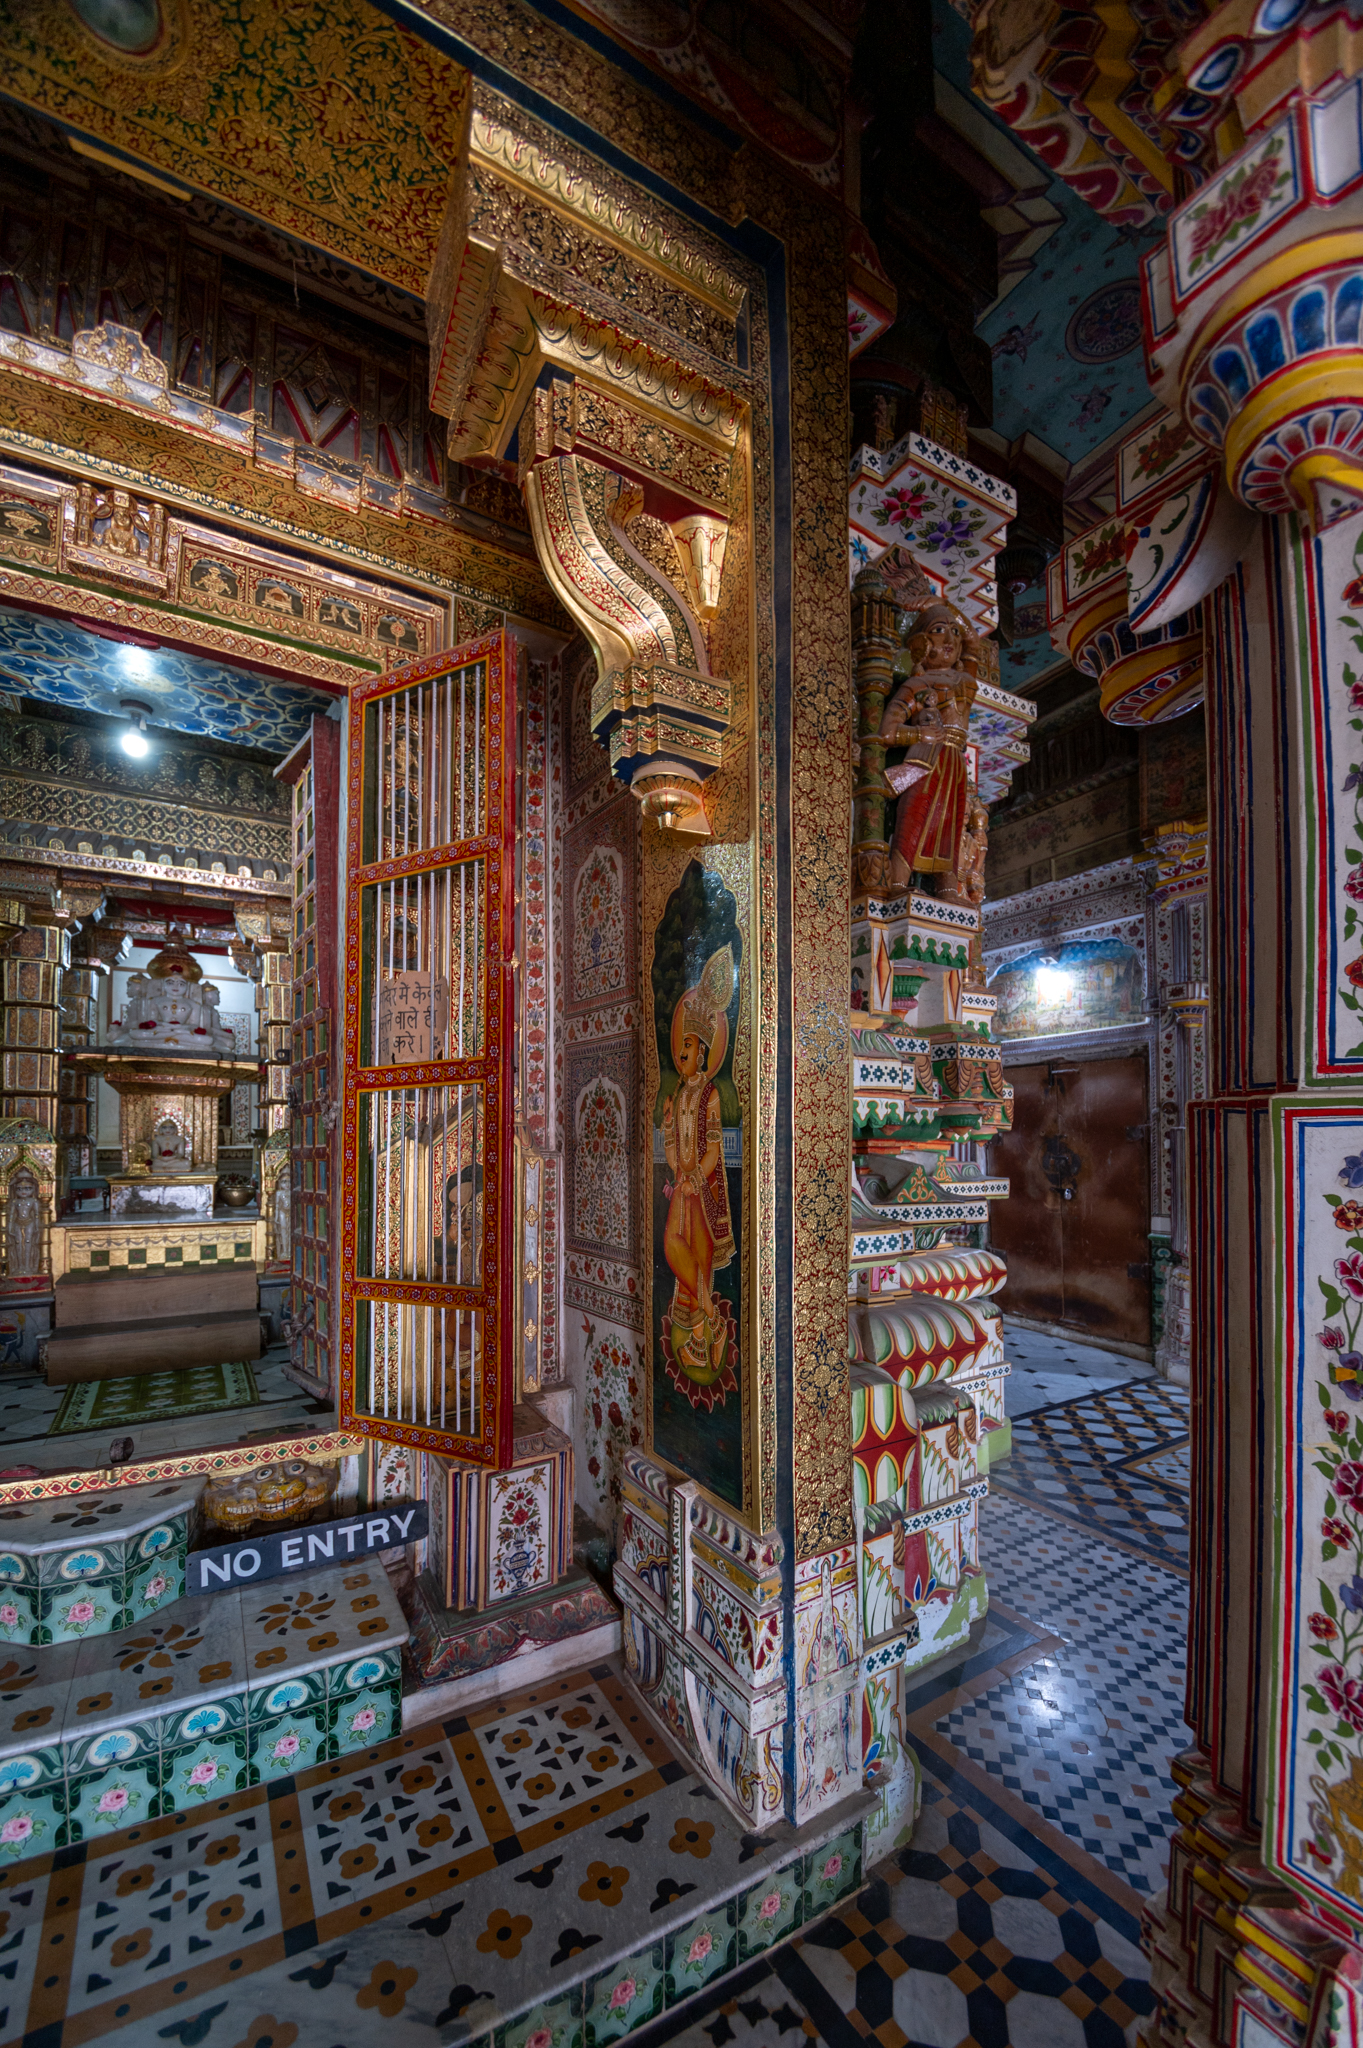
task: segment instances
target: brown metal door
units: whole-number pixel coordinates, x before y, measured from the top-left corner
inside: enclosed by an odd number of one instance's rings
[[[1009,1278],[998,1300],[1003,1311],[1067,1326],[1099,1343],[1106,1337],[1142,1345],[1150,1344],[1148,1066],[1144,1053],[1087,1061],[1064,1058],[1006,1070],[1014,1089],[1014,1128],[992,1147],[992,1171],[1011,1178],[1010,1198],[993,1208],[990,1241],[1008,1260]]]

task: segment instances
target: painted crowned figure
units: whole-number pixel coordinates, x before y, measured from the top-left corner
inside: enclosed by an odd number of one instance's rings
[[[729,1322],[713,1296],[714,1274],[732,1261],[735,1247],[724,1162],[721,1105],[714,1077],[724,1061],[728,1035],[727,1010],[732,996],[735,968],[730,946],[711,955],[697,984],[683,994],[674,1011],[671,1029],[672,1060],[681,1080],[663,1110],[663,1134],[666,1162],[671,1176],[663,1252],[676,1281],[666,1319],[673,1358],[686,1377],[700,1385],[711,1385],[725,1374]]]
[[[967,819],[969,790],[964,751],[979,669],[977,642],[954,607],[936,602],[919,612],[910,629],[907,643],[913,662],[913,674],[895,691],[884,712],[879,736],[893,745],[908,743],[909,751],[901,767],[888,773],[890,784],[900,792],[890,852],[888,878],[892,886],[905,887],[912,872],[957,874]]]

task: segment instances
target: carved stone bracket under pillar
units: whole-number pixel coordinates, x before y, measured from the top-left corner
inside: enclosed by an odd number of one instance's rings
[[[521,424],[522,482],[537,554],[550,584],[591,645],[599,667],[590,710],[592,730],[609,754],[613,773],[636,793],[647,815],[673,830],[709,836],[701,787],[720,765],[731,716],[731,685],[710,672],[705,614],[716,610],[726,523],[712,515],[692,515],[671,525],[645,511],[644,488],[576,450],[575,387],[558,378],[539,390]]]

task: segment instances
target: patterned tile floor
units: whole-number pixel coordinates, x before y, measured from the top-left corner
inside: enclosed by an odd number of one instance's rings
[[[910,1733],[924,1771],[923,1813],[911,1847],[879,1867],[853,1904],[636,2039],[645,2048],[797,2048],[817,2038],[842,2048],[1122,2048],[1153,2003],[1137,1939],[1140,1904],[1163,1885],[1173,1788],[1164,1765],[1189,1739],[1181,1714],[1187,1602],[1177,1537],[1186,1518],[1186,1399],[1131,1360],[1029,1333],[1022,1344],[1008,1334],[1009,1406],[1024,1453],[994,1471],[980,1531],[992,1602],[985,1628],[960,1663],[932,1672],[908,1699]],[[1153,1523],[1133,1489],[1136,1470],[1160,1480],[1153,1513],[1178,1519]],[[1114,1506],[1121,1509],[1120,1546],[1103,1539]]]
[[[380,2028],[389,2048],[428,2048],[480,2036],[491,2014],[553,1991],[557,1972],[592,1947],[604,1958],[679,1927],[722,1856],[762,1868],[762,1854],[647,1729],[629,1724],[630,1698],[607,1673],[558,1680],[533,1707],[491,1709],[206,1808],[0,1871],[0,2048],[68,2048],[102,2039],[138,2048],[365,2048]],[[1120,2048],[1153,2005],[1137,1940],[1140,1904],[1160,1885],[1172,1790],[1162,1764],[1188,1740],[1180,1718],[1184,1583],[1128,1514],[1119,1546],[1106,1540],[1102,1511],[1121,1498],[1111,1474],[1157,1466],[1163,1497],[1177,1504],[1178,1404],[1164,1384],[1131,1380],[1129,1360],[1089,1368],[1091,1416],[1068,1392],[1058,1407],[1022,1409],[1024,1481],[1046,1505],[1004,1490],[1019,1460],[995,1473],[980,1537],[993,1595],[989,1618],[960,1659],[924,1677],[908,1699],[908,1731],[924,1771],[923,1810],[912,1844],[875,1870],[853,1899],[630,2037],[644,2048],[798,2048],[809,2040],[856,2048]]]
[[[991,1492],[1029,1504],[1168,1570],[1187,1572],[1187,1481],[1167,1478],[1165,1466],[1151,1463],[1152,1456],[1186,1445],[1189,1427],[1188,1391],[1160,1380],[1129,1379],[1122,1383],[1098,1385],[1076,1398],[1014,1416],[1011,1456],[991,1476]]]
[[[301,1435],[330,1426],[334,1418],[330,1404],[318,1402],[283,1376],[290,1355],[284,1345],[274,1345],[251,1365],[260,1400],[236,1415],[230,1410],[161,1419],[152,1414],[134,1423],[97,1423],[78,1433],[49,1434],[69,1390],[61,1386],[49,1387],[37,1369],[9,1368],[0,1372],[0,1429],[8,1465],[28,1464],[40,1469],[101,1466],[107,1464],[111,1437],[133,1435],[135,1457],[148,1458],[261,1436],[271,1437],[295,1431]]]
[[[1055,1405],[1104,1387],[1135,1379],[1155,1379],[1154,1367],[1070,1338],[1062,1339],[1024,1327],[1005,1317],[1006,1350],[1012,1370],[1004,1388],[1008,1415],[1015,1417],[1040,1407]]]

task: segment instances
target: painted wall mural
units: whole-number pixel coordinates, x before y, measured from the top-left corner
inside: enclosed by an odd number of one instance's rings
[[[624,863],[616,849],[594,845],[574,881],[571,931],[573,990],[578,1001],[619,999],[624,991],[627,971],[625,932],[626,884]]]
[[[1000,968],[989,983],[990,991],[1000,999],[993,1027],[1001,1040],[1083,1032],[1143,1020],[1145,1013],[1144,972],[1138,952],[1118,939],[1068,942],[1052,953],[1038,949]]]
[[[653,1257],[653,1437],[655,1450],[730,1503],[743,1502],[743,1449],[741,1328],[742,1110],[732,1076],[743,948],[734,900],[719,877],[692,860],[668,900],[654,936],[652,979],[660,1080],[653,1111],[652,1241]]]
[[[1350,1071],[1363,1057],[1363,663],[1363,536],[1350,525],[1343,535],[1331,530],[1313,544],[1309,567],[1317,592],[1316,610],[1323,642],[1321,674],[1330,679],[1313,703],[1320,776],[1334,800],[1323,809],[1322,822],[1327,844],[1321,868],[1320,929],[1326,955],[1318,982],[1320,1071]]]
[[[642,1429],[632,1418],[639,1412],[639,1398],[644,1382],[643,1342],[631,1333],[580,1318],[585,1362],[582,1378],[584,1397],[580,1436],[583,1470],[578,1479],[578,1498],[591,1503],[592,1517],[600,1528],[610,1528],[621,1493],[622,1454],[628,1449],[640,1446]]]
[[[604,1075],[595,1075],[579,1093],[574,1108],[575,1164],[573,1187],[573,1235],[578,1240],[627,1257],[632,1251],[630,1224],[630,1141],[628,1104],[624,1090]]]

